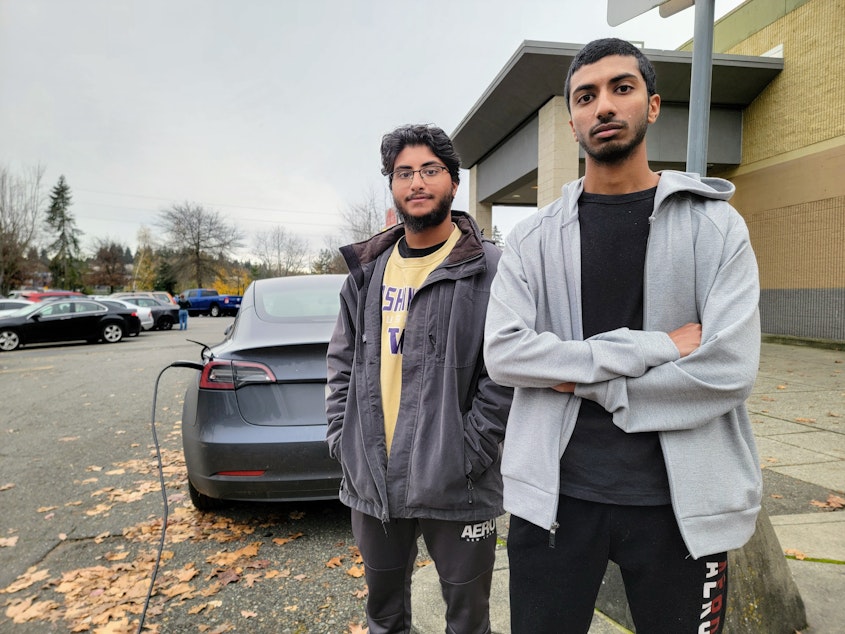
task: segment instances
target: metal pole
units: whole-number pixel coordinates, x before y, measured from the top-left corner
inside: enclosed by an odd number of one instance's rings
[[[693,53],[692,61],[686,170],[706,176],[711,89],[714,19],[714,0],[696,0],[695,7]]]

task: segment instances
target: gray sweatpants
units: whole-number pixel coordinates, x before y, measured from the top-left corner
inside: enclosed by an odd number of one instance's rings
[[[446,634],[490,634],[489,600],[495,556],[496,536],[495,519],[479,522],[463,522],[421,519],[395,519],[386,524],[371,516],[352,510],[352,529],[364,562],[368,588],[367,615],[370,634],[407,634],[411,632],[411,579],[418,551],[417,540],[421,534],[437,569],[446,606]]]

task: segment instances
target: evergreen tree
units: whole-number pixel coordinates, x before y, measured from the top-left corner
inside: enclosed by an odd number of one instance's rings
[[[329,248],[323,248],[318,253],[311,261],[311,270],[312,274],[330,274],[347,273],[348,269],[342,256],[337,250],[333,250]]]
[[[176,272],[166,257],[160,257],[155,270],[155,275],[152,287],[155,290],[161,290],[166,291],[175,296],[178,292],[177,286],[178,282]]]
[[[498,227],[495,224],[493,227],[491,239],[499,248],[504,249],[504,239]]]
[[[49,245],[49,251],[52,255],[49,267],[53,279],[52,286],[61,288],[74,289],[82,287],[82,266],[79,239],[83,232],[76,227],[76,222],[70,210],[72,202],[70,190],[63,174],[51,192],[46,222],[51,233],[55,234],[55,240]]]

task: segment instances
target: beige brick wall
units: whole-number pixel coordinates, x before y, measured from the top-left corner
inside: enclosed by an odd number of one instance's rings
[[[760,214],[753,214],[748,223],[754,246],[760,257],[760,275],[761,287],[765,289],[838,288],[845,286],[845,260],[842,256],[845,233],[845,196],[770,209]]]
[[[548,205],[560,196],[561,187],[566,183],[579,177],[578,153],[579,147],[573,136],[569,123],[569,116],[564,96],[555,96],[540,109],[538,128],[539,139],[538,148],[538,177],[537,204],[538,208]]]
[[[469,188],[468,213],[475,219],[479,226],[483,231],[485,236],[492,236],[493,225],[492,224],[492,205],[490,204],[479,202],[477,190],[478,178],[477,176],[478,166],[476,165],[470,169]]]
[[[724,52],[731,54],[762,55],[779,44],[783,44],[785,69],[745,111],[743,123],[743,165],[752,163],[845,135],[845,81],[842,66],[845,35],[845,0],[811,0]]]

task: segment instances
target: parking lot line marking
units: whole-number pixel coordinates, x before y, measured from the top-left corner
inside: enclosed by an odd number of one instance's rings
[[[14,373],[18,373],[30,371],[37,371],[52,370],[56,366],[40,366],[42,367],[20,368],[4,370],[0,370],[0,374]]]

